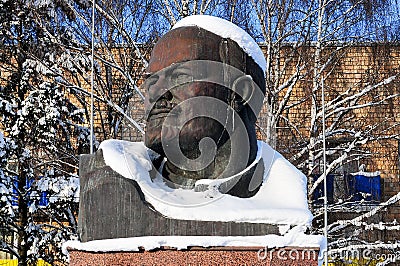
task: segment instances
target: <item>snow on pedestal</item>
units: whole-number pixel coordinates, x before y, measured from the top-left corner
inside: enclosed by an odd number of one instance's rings
[[[248,198],[242,198],[220,193],[212,184],[221,182],[221,180],[199,180],[198,184],[209,184],[210,190],[198,192],[193,189],[173,189],[167,186],[161,178],[151,179],[149,173],[152,167],[150,157],[153,153],[146,148],[142,142],[132,142],[116,140],[106,140],[99,147],[103,152],[105,163],[118,173],[126,178],[134,180],[138,183],[145,196],[145,200],[164,216],[176,219],[189,220],[264,223],[283,225],[309,225],[313,217],[308,209],[306,189],[306,177],[292,165],[281,155],[264,142],[258,141],[258,151],[256,161],[263,157],[265,169],[263,184],[255,196]]]
[[[162,246],[173,247],[180,250],[195,246],[208,247],[222,247],[226,246],[233,247],[266,247],[271,248],[288,247],[311,248],[319,248],[324,245],[324,238],[320,235],[305,235],[303,226],[296,226],[283,235],[245,236],[153,236],[126,238],[99,240],[91,241],[84,243],[77,241],[68,241],[63,247],[74,250],[80,250],[92,252],[103,252],[130,251],[151,250],[156,249]]]
[[[315,235],[304,235],[302,226],[297,226],[282,236],[274,235],[240,237],[230,236],[223,237],[209,236],[153,236],[117,239],[98,240],[85,243],[77,241],[68,241],[64,246],[70,254],[70,266],[77,266],[98,265],[102,263],[109,265],[188,265],[192,264],[197,265],[271,265],[277,266],[290,265],[300,266],[305,265],[321,265],[322,261],[321,250],[325,250],[325,244],[323,236]]]

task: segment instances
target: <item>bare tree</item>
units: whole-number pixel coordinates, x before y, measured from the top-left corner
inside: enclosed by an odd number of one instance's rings
[[[144,71],[147,66],[147,60],[152,41],[159,36],[161,27],[156,21],[152,1],[144,0],[140,1],[95,1],[95,28],[94,35],[95,45],[94,54],[95,68],[94,73],[95,85],[93,90],[95,101],[95,128],[96,134],[99,139],[122,137],[123,131],[128,130],[133,134],[132,138],[138,138],[142,135],[141,129],[144,125],[140,120],[144,116],[133,112],[134,117],[131,117],[130,108],[134,102],[133,108],[141,108],[144,97],[139,87]],[[83,96],[81,100],[83,105],[88,106],[89,95],[91,94],[90,63],[91,57],[91,16],[92,12],[90,8],[69,4],[69,7],[77,18],[69,24],[69,29],[76,39],[67,50],[66,58],[70,66],[64,69],[67,78],[60,81],[63,85],[75,88],[81,92]],[[80,56],[82,60],[74,60],[75,56]],[[89,109],[86,114],[89,121]]]
[[[374,155],[371,147],[379,142],[395,140],[399,138],[399,123],[391,117],[369,118],[368,114],[391,105],[394,99],[398,99],[399,93],[395,88],[399,78],[399,68],[391,64],[389,46],[375,46],[365,42],[375,38],[371,37],[372,27],[365,26],[376,17],[374,12],[387,2],[328,1],[252,1],[256,12],[266,51],[267,67],[266,75],[269,100],[265,110],[267,117],[265,122],[262,117],[259,122],[267,141],[283,153],[300,169],[308,176],[308,190],[311,208],[313,205],[315,192],[327,175],[359,170],[355,166],[365,163]],[[353,75],[352,81],[340,82],[340,76],[348,75],[345,61],[363,50],[386,51],[388,60],[375,63],[371,59],[357,75]],[[323,175],[323,142],[326,138],[327,172]],[[321,228],[322,208],[315,208],[316,225]],[[380,204],[377,210],[384,206],[391,205],[398,201],[398,194],[385,203]],[[338,232],[340,227],[332,226],[330,232],[332,237],[345,236]],[[344,210],[346,203],[331,205],[330,211]],[[350,239],[357,238],[355,234],[345,235]],[[322,102],[323,91],[326,99]],[[323,124],[327,126],[323,133]],[[345,225],[353,224],[351,220]],[[361,217],[366,218],[371,215]]]

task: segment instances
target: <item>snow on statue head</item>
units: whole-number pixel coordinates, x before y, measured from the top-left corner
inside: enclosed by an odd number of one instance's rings
[[[185,17],[157,42],[153,50],[147,71],[148,76],[143,86],[147,94],[145,103],[147,124],[145,138],[145,145],[166,159],[162,166],[162,175],[174,185],[193,188],[197,180],[226,178],[230,180],[219,187],[221,192],[241,197],[251,197],[257,192],[261,184],[264,169],[263,163],[255,162],[257,153],[257,143],[255,127],[256,118],[262,106],[265,92],[265,61],[262,51],[254,40],[245,32],[234,24],[222,19],[205,15]]]

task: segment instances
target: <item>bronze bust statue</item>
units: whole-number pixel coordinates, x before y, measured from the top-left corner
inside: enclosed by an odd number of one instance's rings
[[[310,223],[312,216],[307,203],[306,177],[281,155],[265,143],[256,139],[255,121],[262,107],[265,94],[265,57],[256,42],[246,33],[228,21],[208,16],[191,16],[183,19],[158,41],[153,50],[147,70],[148,76],[143,85],[146,92],[145,106],[147,123],[144,143],[110,139],[103,141],[95,154],[80,156],[80,186],[79,231],[82,242],[98,239],[146,236],[185,235],[190,236],[198,235],[229,236],[279,234],[278,225],[301,225]]]
[[[193,188],[196,181],[203,179],[220,179],[236,175],[244,170],[254,162],[257,152],[257,144],[255,122],[262,105],[265,92],[265,81],[264,72],[251,56],[244,51],[233,39],[223,37],[197,26],[184,26],[173,29],[162,37],[154,47],[147,70],[147,78],[143,86],[147,94],[145,103],[147,124],[145,138],[145,145],[159,154],[164,161],[161,171],[163,177],[175,185]],[[220,187],[221,192],[240,197],[250,197],[258,191],[263,175],[263,164],[261,160],[234,180]],[[201,142],[205,138],[215,143],[202,151],[211,157],[202,167],[193,167],[196,163],[186,166],[190,161],[201,157]],[[179,149],[186,158],[184,163],[173,151],[166,155],[165,148],[169,147],[169,143],[179,143],[178,147],[173,147],[169,150]],[[160,167],[161,160],[154,160],[156,168]],[[190,101],[197,98],[200,103],[196,105]],[[216,113],[220,118],[218,122],[214,117]],[[236,130],[241,124],[243,131]],[[221,115],[221,110],[228,110]],[[230,135],[227,128],[231,129]]]

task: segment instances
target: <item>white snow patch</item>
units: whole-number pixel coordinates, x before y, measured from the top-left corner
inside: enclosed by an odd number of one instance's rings
[[[298,225],[282,236],[274,235],[250,236],[152,236],[125,238],[98,240],[90,241],[85,243],[78,241],[67,241],[63,246],[64,253],[68,249],[95,252],[121,252],[138,251],[142,247],[146,250],[152,250],[162,246],[166,246],[179,249],[185,249],[192,246],[211,247],[225,246],[234,247],[269,247],[267,248],[288,247],[315,248],[325,249],[325,243],[323,235],[308,235],[304,234],[304,227]]]
[[[266,62],[265,57],[262,51],[258,45],[252,37],[242,29],[234,24],[226,20],[217,17],[206,15],[193,15],[184,18],[175,24],[172,29],[188,26],[196,26],[204,29],[222,37],[223,38],[228,38],[234,41],[250,56],[251,56],[260,67],[265,73],[266,67]]]
[[[380,175],[380,171],[373,172],[369,172],[359,171],[360,172],[350,173],[350,174],[354,176],[357,175],[361,175],[367,177],[375,177],[379,175]]]
[[[289,231],[290,227],[290,225],[282,225],[280,226],[279,227],[279,232],[282,236],[283,235],[287,232]]]
[[[0,134],[0,158],[6,155],[6,154],[5,147],[6,149],[6,144],[3,133],[1,131]],[[2,171],[0,168],[0,173],[2,173]]]
[[[208,221],[228,221],[275,224],[280,225],[309,225],[313,217],[308,209],[306,187],[306,177],[277,152],[264,142],[259,141],[257,158],[263,158],[265,169],[263,184],[255,196],[248,198],[242,198],[220,193],[217,189],[198,192],[190,189],[172,189],[165,184],[161,176],[151,180],[149,172],[153,167],[148,155],[153,153],[141,142],[134,142],[115,140],[105,140],[99,147],[103,152],[105,163],[118,173],[127,178],[135,180],[141,188],[147,201],[159,212],[163,215],[174,219]],[[201,180],[202,183],[218,182],[214,180]]]

